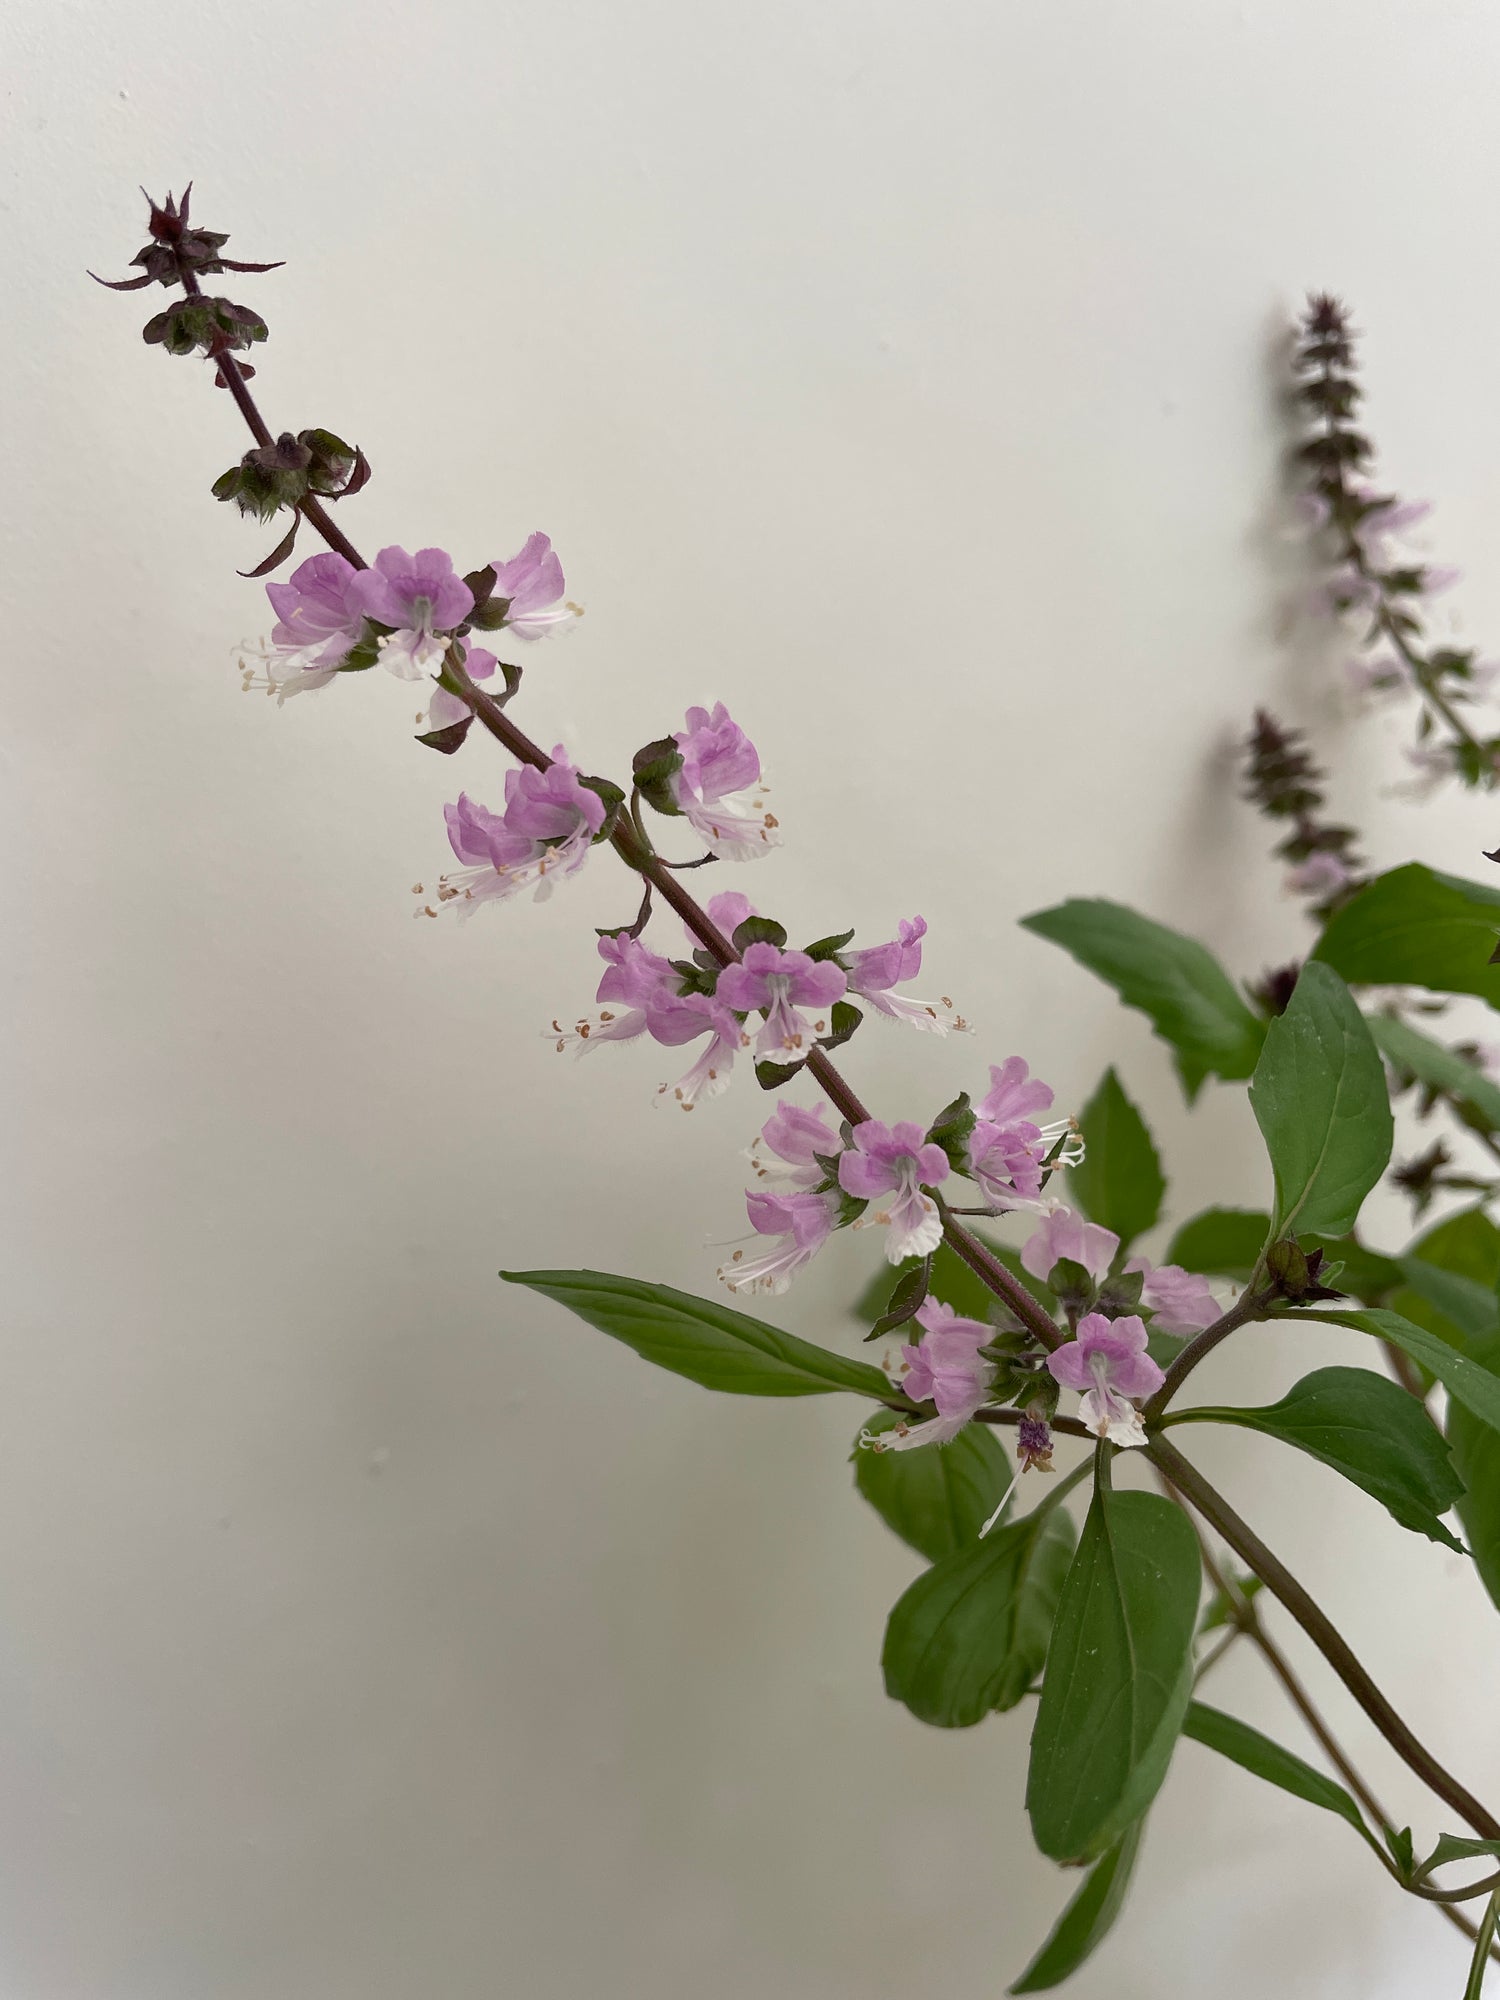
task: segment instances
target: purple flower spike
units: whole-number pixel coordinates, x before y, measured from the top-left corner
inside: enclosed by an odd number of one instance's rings
[[[756,1040],[756,1057],[785,1063],[800,1060],[810,1053],[817,1037],[829,1031],[826,1011],[845,993],[847,982],[843,968],[831,961],[815,961],[802,952],[781,950],[767,941],[750,944],[739,963],[726,967],[718,979],[717,997],[735,1013],[763,1012],[765,1023]],[[824,1011],[811,1020],[799,1010],[803,1007]]]
[[[1163,1372],[1146,1351],[1147,1332],[1143,1319],[1132,1315],[1113,1320],[1095,1312],[1080,1320],[1076,1338],[1049,1354],[1047,1368],[1061,1385],[1082,1392],[1079,1417],[1093,1432],[1119,1446],[1141,1446],[1147,1442],[1140,1416],[1130,1399],[1152,1395],[1163,1384]]]
[[[905,1121],[892,1127],[870,1119],[853,1128],[853,1148],[841,1154],[838,1180],[846,1193],[878,1204],[856,1226],[883,1225],[886,1229],[885,1256],[894,1265],[913,1255],[924,1255],[936,1249],[943,1232],[938,1206],[923,1189],[940,1184],[950,1174],[950,1161],[941,1147],[926,1141],[922,1127]]]
[[[473,609],[473,594],[457,574],[446,551],[430,547],[412,555],[393,545],[379,551],[373,568],[359,573],[350,586],[352,596],[366,617],[394,629],[380,640],[380,662],[400,678],[420,679],[439,670],[453,628],[462,623]]]

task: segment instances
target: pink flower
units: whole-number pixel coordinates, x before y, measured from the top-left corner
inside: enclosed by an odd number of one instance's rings
[[[933,1401],[937,1417],[913,1425],[904,1420],[890,1431],[866,1435],[876,1450],[904,1450],[950,1441],[985,1403],[995,1372],[994,1365],[979,1352],[994,1336],[994,1327],[958,1315],[952,1307],[928,1298],[915,1316],[924,1333],[918,1344],[904,1346],[901,1387],[915,1402]]]
[[[1380,593],[1378,585],[1360,571],[1353,562],[1340,565],[1332,571],[1326,583],[1313,592],[1313,607],[1318,611],[1336,613],[1372,607],[1379,603]]]
[[[414,556],[393,545],[378,552],[373,568],[357,574],[349,587],[351,599],[369,619],[394,629],[379,639],[381,663],[400,678],[417,680],[439,670],[452,629],[464,621],[473,609],[472,591],[455,573],[450,556],[436,548],[419,550]]]
[[[749,1046],[750,1039],[731,1010],[715,997],[696,992],[672,997],[660,996],[647,1010],[648,1029],[654,1039],[665,1046],[680,1046],[707,1033],[709,1040],[701,1056],[675,1084],[659,1086],[658,1102],[668,1095],[685,1110],[694,1109],[698,1101],[720,1095],[728,1087],[737,1054]]]
[[[1381,654],[1374,657],[1355,657],[1346,661],[1344,672],[1353,693],[1383,696],[1402,692],[1411,685],[1411,673],[1406,663],[1395,654]]]
[[[496,581],[490,604],[505,601],[506,611],[502,627],[524,640],[537,640],[557,625],[580,617],[578,606],[560,603],[565,587],[563,569],[547,535],[538,531],[530,536],[519,553],[507,562],[493,562]]]
[[[826,1106],[820,1104],[811,1110],[785,1100],[778,1105],[749,1151],[757,1177],[803,1189],[816,1187],[825,1176],[817,1156],[830,1157],[842,1151],[842,1138],[826,1124]]]
[[[921,968],[922,941],[928,927],[921,916],[900,922],[898,937],[883,945],[844,953],[849,991],[861,997],[877,1012],[889,1018],[905,1021],[914,1027],[944,1035],[952,1029],[968,1033],[968,1023],[954,1011],[951,1001],[927,1002],[893,993],[891,987],[917,976]]]
[[[559,1020],[550,1024],[559,1052],[571,1046],[578,1055],[603,1042],[634,1040],[648,1030],[650,1009],[678,998],[681,976],[671,963],[631,936],[601,936],[597,946],[606,966],[596,993],[596,1001],[607,1003],[595,1017],[580,1019],[571,1031],[564,1030]]]
[[[1153,1266],[1143,1257],[1135,1257],[1125,1265],[1126,1273],[1140,1272],[1143,1276],[1141,1303],[1143,1310],[1152,1315],[1155,1329],[1174,1335],[1186,1335],[1203,1330],[1220,1318],[1221,1310],[1206,1277],[1173,1265]]]
[[[1041,1174],[1047,1148],[1040,1128],[1023,1122],[1002,1126],[979,1119],[967,1139],[967,1171],[991,1206],[998,1211],[1037,1201],[1041,1192]]]
[[[881,1225],[886,1227],[885,1256],[891,1264],[935,1250],[942,1237],[942,1221],[936,1202],[922,1189],[940,1184],[951,1171],[944,1149],[926,1141],[921,1126],[905,1121],[892,1127],[871,1119],[853,1128],[853,1147],[840,1156],[839,1181],[846,1193],[881,1205],[863,1216],[858,1226]]]
[[[1338,893],[1354,879],[1354,872],[1340,854],[1325,850],[1315,852],[1292,869],[1286,877],[1286,887],[1289,892],[1322,901]]]
[[[845,992],[847,981],[842,967],[830,960],[815,961],[802,952],[782,950],[766,941],[749,945],[738,964],[727,966],[718,977],[717,997],[735,1013],[763,1012],[765,1023],[756,1040],[757,1057],[786,1063],[804,1058],[828,1027],[826,1012]],[[823,1018],[810,1020],[800,1012],[802,1006],[825,1011]]]
[[[1028,1076],[1028,1065],[1019,1057],[1010,1057],[1001,1065],[990,1065],[991,1088],[977,1107],[977,1121],[968,1139],[968,1171],[988,1201],[999,1210],[1035,1200],[1040,1196],[1042,1170],[1052,1133],[1030,1122],[1029,1113],[1050,1108],[1054,1094],[1049,1086]]]
[[[418,720],[423,732],[436,731],[465,720],[472,712],[462,699],[439,685],[434,688],[428,710]],[[493,677],[498,663],[495,654],[474,646],[466,636],[458,641],[463,655],[465,671],[471,681],[482,682]]]
[[[1119,1248],[1119,1236],[1101,1226],[1088,1223],[1079,1215],[1065,1208],[1059,1208],[1046,1215],[1021,1250],[1021,1263],[1027,1272],[1045,1282],[1058,1262],[1066,1259],[1082,1266],[1097,1284],[1106,1275]]]
[[[1094,1312],[1080,1320],[1076,1338],[1049,1354],[1047,1368],[1061,1385],[1082,1392],[1079,1417],[1093,1432],[1119,1446],[1142,1446],[1147,1439],[1139,1415],[1130,1399],[1149,1396],[1162,1386],[1163,1372],[1146,1352],[1147,1332],[1143,1319],[1132,1315],[1113,1320]]]
[[[742,891],[721,891],[709,899],[705,906],[706,913],[721,933],[730,938],[739,925],[759,912]],[[701,943],[696,932],[684,923],[684,929],[691,944],[696,947]]]
[[[587,857],[592,841],[603,825],[606,809],[602,798],[581,781],[562,746],[556,746],[551,764],[543,772],[528,766],[508,771],[505,781],[506,809],[500,816],[465,795],[443,808],[451,847],[464,868],[439,879],[438,901],[455,905],[467,916],[482,901],[506,899],[535,884],[537,901],[549,894],[555,879],[575,873]]]
[[[668,782],[676,805],[715,854],[730,860],[758,859],[775,841],[776,820],[765,808],[760,762],[754,746],[720,703],[711,712],[698,706],[688,709],[685,729],[674,736],[683,761]]]
[[[267,595],[277,616],[269,647],[260,652],[265,671],[265,680],[257,680],[253,669],[245,669],[244,687],[263,686],[282,703],[296,693],[328,685],[363,634],[364,616],[349,588],[359,574],[344,557],[328,551],[303,561],[288,581],[267,583]]]
[[[835,1228],[839,1207],[838,1196],[830,1190],[820,1193],[797,1191],[781,1194],[752,1190],[745,1195],[750,1219],[757,1233],[777,1239],[765,1255],[745,1261],[740,1250],[718,1274],[731,1289],[782,1294],[800,1270],[813,1258]]]
[[[1004,1126],[1030,1118],[1032,1113],[1049,1109],[1054,1101],[1053,1089],[1038,1079],[1030,1078],[1028,1064],[1021,1058],[1013,1055],[1002,1064],[988,1066],[992,1087],[977,1107],[979,1118]]]

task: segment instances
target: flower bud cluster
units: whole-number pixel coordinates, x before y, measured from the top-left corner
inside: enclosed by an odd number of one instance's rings
[[[1355,850],[1356,836],[1353,829],[1322,819],[1324,773],[1307,750],[1302,733],[1279,724],[1264,708],[1256,712],[1254,727],[1244,747],[1245,796],[1271,820],[1291,824],[1273,852],[1291,865],[1286,881],[1288,891],[1308,898],[1310,913],[1321,921],[1363,886],[1362,864]]]

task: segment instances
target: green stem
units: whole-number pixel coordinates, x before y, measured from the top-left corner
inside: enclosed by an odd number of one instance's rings
[[[1160,1433],[1145,1448],[1150,1457],[1177,1490],[1275,1595],[1300,1625],[1389,1744],[1430,1789],[1484,1839],[1500,1839],[1500,1822],[1426,1749],[1386,1699],[1330,1620],[1299,1582],[1199,1472]]]
[[[1149,1424],[1159,1420],[1185,1379],[1218,1344],[1242,1326],[1270,1316],[1266,1310],[1272,1299],[1252,1282],[1236,1303],[1208,1328],[1193,1336],[1168,1367],[1161,1387],[1143,1406],[1143,1420]]]

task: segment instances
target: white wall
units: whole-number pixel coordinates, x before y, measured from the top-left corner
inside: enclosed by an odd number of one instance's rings
[[[1495,92],[1500,16],[1477,0],[762,5],[12,0],[3,28],[8,447],[0,493],[8,585],[5,934],[14,1145],[0,1414],[0,1991],[7,2000],[568,2000],[594,1994],[806,2000],[995,1995],[1035,1946],[1067,1886],[1030,1851],[1020,1806],[1025,1721],[941,1737],[884,1702],[876,1660],[885,1612],[916,1564],[849,1493],[850,1407],[711,1399],[496,1283],[499,1265],[585,1262],[709,1289],[763,1101],[749,1087],[687,1120],[650,1107],[667,1059],[641,1049],[559,1061],[538,1030],[592,995],[592,930],[633,907],[606,856],[548,906],[487,911],[470,927],[412,923],[409,885],[443,865],[443,797],[499,791],[502,764],[477,740],[455,767],[409,746],[410,692],[376,674],[280,711],[241,695],[231,649],[267,625],[258,587],[235,578],[270,545],[206,492],[245,445],[229,400],[137,338],[160,297],[98,291],[142,240],[139,196],[195,177],[202,220],[285,271],[231,283],[272,325],[257,384],[274,425],[328,424],[368,448],[377,478],[342,519],[362,544],[443,542],[472,565],[549,529],[588,619],[534,662],[520,717],[607,771],[696,700],[725,696],[767,754],[787,843],[753,888],[799,934],[928,915],[930,977],[980,1023],[966,1046],[868,1030],[848,1068],[887,1115],[921,1116],[1018,1049],[1076,1105],[1109,1058],[1150,1104],[1174,1174],[1173,1213],[1263,1191],[1242,1094],[1183,1115],[1159,1044],[1014,918],[1068,892],[1109,892],[1206,936],[1243,975],[1291,954],[1304,934],[1233,786],[1230,746],[1260,697],[1317,722],[1375,858],[1472,870],[1497,833],[1492,805],[1394,801],[1400,729],[1350,722],[1330,696],[1338,657],[1281,619],[1301,575],[1276,506],[1281,329],[1307,286],[1345,289],[1367,330],[1372,414],[1394,480],[1440,499],[1436,534],[1475,636],[1500,633]],[[1463,1951],[1432,1913],[1400,1903],[1344,1829],[1186,1749],[1154,1819],[1135,1905],[1078,1995],[1394,1996],[1458,1991]],[[1494,1620],[1471,1577],[1314,1468],[1218,1439],[1212,1460],[1438,1748],[1497,1796]],[[829,1340],[869,1257],[841,1244],[787,1304],[787,1323]],[[1309,1359],[1258,1333],[1214,1364],[1222,1395],[1278,1394]],[[1307,1675],[1402,1814],[1443,1827],[1311,1660]],[[1303,1747],[1251,1657],[1223,1668],[1217,1696]]]

